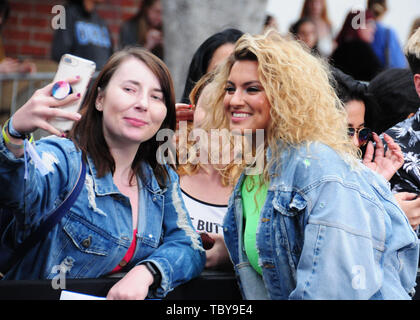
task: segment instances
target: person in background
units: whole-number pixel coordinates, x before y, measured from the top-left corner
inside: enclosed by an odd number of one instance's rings
[[[277,20],[273,15],[267,14],[265,18],[263,29],[263,33],[270,29],[274,29],[274,30],[278,31],[279,26],[278,25]]]
[[[232,267],[223,238],[223,220],[226,213],[228,200],[232,192],[233,184],[229,179],[221,175],[219,169],[224,165],[221,163],[213,163],[212,153],[215,151],[209,149],[209,144],[200,145],[202,137],[197,141],[194,135],[194,131],[200,128],[208,113],[208,101],[212,93],[211,82],[214,76],[213,72],[209,72],[200,79],[192,90],[190,95],[190,99],[192,103],[193,117],[193,122],[187,123],[187,131],[184,136],[190,138],[189,142],[178,139],[180,144],[185,143],[186,149],[179,145],[178,152],[178,160],[185,159],[178,167],[177,171],[180,177],[180,186],[182,193],[184,202],[197,232],[207,234],[213,243],[206,251],[206,268],[219,268]],[[185,155],[182,154],[182,150],[191,152],[196,149],[196,153]],[[203,141],[211,141],[211,136],[207,136],[209,137]]]
[[[218,65],[232,52],[235,42],[242,36],[243,32],[237,29],[229,28],[217,33],[213,34],[202,43],[195,52],[190,63],[184,88],[180,103],[189,104],[189,95],[192,89],[201,77],[214,69]]]
[[[150,51],[154,54],[163,59],[163,34],[162,11],[161,0],[141,0],[140,3],[139,9],[136,15],[121,25],[119,36],[119,44],[120,48],[131,45],[138,45]]]
[[[384,132],[398,123],[414,115],[417,111],[420,104],[420,99],[417,93],[414,85],[412,72],[408,69],[393,68],[385,70],[372,79],[367,86],[369,92],[376,100],[380,109],[377,119],[376,127],[372,129],[379,134]]]
[[[417,264],[419,249],[417,238],[406,217],[397,204],[385,180],[358,161],[356,148],[348,137],[347,118],[345,110],[330,84],[329,66],[321,59],[307,52],[296,41],[286,39],[277,33],[253,36],[246,34],[237,41],[233,55],[221,66],[212,82],[213,90],[208,119],[202,128],[228,128],[251,139],[262,128],[265,134],[265,159],[261,174],[251,175],[245,170],[241,174],[230,199],[224,222],[224,236],[244,299],[410,299],[416,284]],[[354,276],[362,272],[366,275],[361,282],[356,283]]]
[[[337,47],[330,57],[330,63],[337,68],[357,80],[364,81],[369,81],[382,70],[380,62],[373,50],[371,44],[374,38],[375,30],[375,22],[373,14],[369,11],[353,10],[348,13],[341,29],[336,38]],[[358,22],[357,28],[353,25]]]
[[[316,26],[312,19],[307,17],[305,17],[300,19],[293,24],[291,26],[289,30],[290,32],[296,39],[301,41],[306,44],[313,54],[320,55],[318,48],[318,37],[317,33]]]
[[[74,185],[82,162],[87,166],[85,183],[76,201],[60,222],[16,264],[5,275],[5,279],[52,279],[56,274],[57,266],[63,266],[66,278],[96,278],[118,272],[127,272],[108,292],[107,299],[143,299],[147,296],[162,298],[175,287],[200,274],[205,265],[205,255],[199,235],[195,232],[181,196],[178,177],[173,167],[159,161],[157,154],[162,143],[155,138],[160,129],[175,130],[175,95],[169,70],[160,59],[142,48],[131,48],[114,53],[105,65],[90,89],[79,113],[63,111],[58,108],[81,98],[74,93],[61,100],[52,97],[52,83],[37,91],[12,117],[2,129],[0,140],[0,185],[8,188],[0,192],[0,202],[15,213],[14,228],[8,229],[16,231],[14,244],[28,236],[28,230],[33,230],[46,213],[55,208]],[[26,137],[37,128],[42,128],[54,135],[37,141],[34,147],[47,171],[42,172],[39,165],[23,156],[24,151],[28,149]],[[61,132],[49,124],[48,119],[56,116],[76,121],[67,138],[60,138]],[[76,78],[68,80],[74,84]]]
[[[54,61],[59,62],[63,54],[69,53],[95,62],[97,70],[101,70],[113,52],[113,46],[111,34],[104,20],[99,16],[95,10],[97,4],[105,0],[68,0],[65,9],[66,17],[65,15],[66,27],[62,29],[55,30],[51,47],[51,56]]]
[[[418,108],[415,114],[411,117],[398,123],[384,132],[392,137],[400,146],[404,155],[404,164],[397,172],[390,181],[393,191],[405,193],[407,201],[416,199],[420,191],[420,156],[420,108]],[[411,71],[415,89],[420,98],[420,29],[418,29],[409,39],[405,47],[405,54]],[[420,222],[420,217],[417,217],[417,226]]]
[[[405,68],[408,66],[398,38],[396,32],[391,28],[386,26],[381,22],[388,10],[387,0],[367,0],[367,9],[373,13],[376,23],[376,29],[374,39],[371,45],[381,64],[382,68],[386,69],[391,68]]]
[[[35,64],[28,60],[22,61],[22,62],[18,60],[13,58],[7,57],[3,46],[2,37],[0,37],[0,73],[6,74],[7,73],[29,73],[36,72],[37,69]],[[6,23],[10,13],[10,6],[8,0],[0,0],[0,33],[1,33],[5,24]]]
[[[178,170],[181,188],[188,211],[193,218],[194,225],[199,232],[208,232],[210,237],[215,241],[212,249],[206,251],[207,262],[205,267],[218,268],[227,266],[229,262],[228,256],[223,239],[222,223],[227,207],[228,199],[232,191],[232,183],[218,171],[218,164],[214,165],[210,163],[203,164],[199,162],[193,163],[189,158],[187,163],[179,166]],[[182,99],[183,104],[177,104],[177,121],[188,121],[188,134],[195,128],[200,128],[208,113],[208,100],[211,93],[211,82],[213,78],[213,74],[219,65],[223,63],[233,51],[235,42],[244,34],[238,29],[226,29],[207,38],[199,47],[193,56],[189,69]],[[185,103],[191,104],[188,108]]]
[[[327,57],[333,52],[335,45],[333,37],[332,25],[328,15],[326,0],[305,0],[301,11],[300,18],[308,17],[312,19],[316,25],[318,44],[318,49],[322,56]]]
[[[381,120],[380,115],[387,112],[380,110],[375,98],[369,93],[366,85],[336,70],[335,69],[334,76],[337,83],[336,87],[337,95],[344,104],[348,118],[349,133],[354,144],[362,150],[361,159],[364,165],[381,175],[387,180],[390,180],[398,169],[400,169],[404,162],[404,157],[400,146],[393,139],[393,138],[385,133],[380,137],[372,130]],[[406,215],[414,230],[418,227],[420,215],[420,199],[414,200],[408,197],[406,193],[402,192],[398,192],[393,195]],[[384,143],[387,147],[385,152]],[[376,144],[374,147],[372,141]],[[401,70],[399,69],[390,69],[393,70]],[[405,69],[400,69],[406,71]]]
[[[333,86],[340,100],[344,104],[348,119],[349,135],[351,138],[354,145],[361,149],[361,157],[365,157],[366,148],[369,142],[376,140],[378,136],[374,134],[377,124],[380,111],[378,104],[372,95],[368,93],[366,84],[356,80],[336,68],[332,68],[332,73],[334,77]]]

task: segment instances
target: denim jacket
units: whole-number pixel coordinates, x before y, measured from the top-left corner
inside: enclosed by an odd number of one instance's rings
[[[72,208],[48,235],[44,241],[36,246],[11,270],[6,274],[5,279],[51,279],[57,276],[59,272],[65,272],[66,278],[96,278],[110,273],[120,262],[125,255],[133,239],[133,232],[131,208],[128,197],[121,194],[113,182],[111,172],[99,179],[92,159],[88,158],[85,185]],[[134,255],[126,268],[130,268],[145,261],[154,262],[162,276],[161,286],[149,294],[156,297],[163,297],[175,287],[200,274],[205,265],[205,253],[199,236],[194,230],[182,199],[177,174],[169,167],[170,180],[164,189],[160,188],[150,166],[143,165],[146,181],[138,179],[139,191],[139,210],[137,232],[137,244]],[[71,140],[54,137],[48,137],[37,142],[36,149],[49,172],[42,176],[31,160],[28,164],[28,178],[24,179],[25,163],[23,158],[15,158],[0,139],[0,203],[14,209],[17,229],[14,238],[15,243],[21,242],[42,219],[49,212],[62,202],[76,182],[81,164],[81,155]]]
[[[224,238],[236,271],[243,297],[247,299],[409,299],[414,293],[419,252],[418,240],[405,215],[397,204],[384,179],[360,163],[351,166],[329,147],[319,143],[312,143],[309,147],[305,146],[281,152],[278,170],[270,169],[270,182],[266,201],[261,211],[256,236],[256,244],[259,255],[259,264],[262,268],[262,277],[249,264],[243,245],[243,223],[241,195],[240,191],[244,176],[240,178],[229,202],[229,208],[224,221]],[[267,160],[272,156],[268,149]]]

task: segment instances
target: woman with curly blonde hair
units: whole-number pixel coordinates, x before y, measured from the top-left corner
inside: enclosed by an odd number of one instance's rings
[[[224,238],[245,299],[409,299],[415,285],[418,255],[417,238],[404,214],[398,206],[384,179],[357,161],[358,151],[347,136],[347,123],[345,110],[330,84],[329,70],[323,61],[307,52],[298,42],[282,38],[277,32],[258,36],[244,35],[236,44],[234,52],[215,77],[213,84],[212,104],[205,128],[224,127],[252,138],[262,128],[265,134],[263,174],[251,176],[245,170],[239,178],[230,200],[224,223]]]

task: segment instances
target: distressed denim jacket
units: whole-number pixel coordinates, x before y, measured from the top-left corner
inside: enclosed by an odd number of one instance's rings
[[[106,275],[116,267],[125,255],[133,239],[132,215],[129,199],[119,192],[110,173],[98,179],[93,161],[89,158],[87,164],[87,169],[85,185],[74,205],[61,222],[57,224],[44,241],[32,249],[19,264],[7,273],[5,279],[50,279],[56,277],[58,272],[65,272],[66,278],[96,278]],[[163,297],[176,286],[200,274],[205,265],[205,253],[199,236],[194,230],[180,194],[178,175],[170,168],[170,180],[162,191],[149,165],[143,165],[146,181],[139,180],[139,210],[137,232],[137,246],[128,268],[146,261],[153,262],[161,272],[162,277],[161,286],[149,294],[155,297]],[[4,146],[4,141],[0,137],[0,203],[14,209],[17,222],[17,232],[14,238],[17,243],[22,241],[39,223],[45,215],[61,203],[76,182],[81,164],[81,155],[71,140],[53,137],[48,137],[37,142],[36,148],[49,172],[43,177],[30,161],[27,168],[28,178],[24,179],[25,165],[23,157],[18,159]]]
[[[232,259],[243,296],[247,299],[410,299],[414,292],[419,251],[418,240],[405,215],[399,207],[389,189],[387,181],[360,163],[350,166],[332,149],[320,143],[312,143],[309,147],[305,146],[281,152],[279,168],[270,170],[270,182],[266,201],[262,209],[257,229],[256,244],[259,255],[259,264],[262,268],[262,277],[249,264],[243,245],[243,235],[244,225],[242,212],[241,187],[244,175],[240,179],[229,202],[229,209],[224,221],[224,237]],[[268,149],[267,160],[272,156]]]

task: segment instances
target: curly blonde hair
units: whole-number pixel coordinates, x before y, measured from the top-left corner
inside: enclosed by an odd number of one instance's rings
[[[200,162],[200,146],[201,140],[198,142],[194,140],[189,140],[194,129],[193,123],[191,121],[187,123],[185,134],[179,134],[177,137],[177,158],[181,162],[177,167],[177,172],[179,176],[186,175],[193,175],[202,170],[206,171],[206,167]],[[233,186],[235,182],[230,179],[231,176],[235,176],[238,170],[236,165],[230,165],[227,171],[221,166],[216,163],[216,166],[212,162],[212,158],[213,154],[220,154],[221,150],[215,150],[211,149],[207,155],[207,159],[210,164],[214,165],[214,168],[220,172],[220,178],[223,186]],[[194,108],[196,108],[196,105],[205,88],[211,84],[214,78],[214,72],[209,72],[202,77],[195,85],[190,93],[189,98]],[[181,144],[187,147],[185,148],[180,148]],[[235,175],[231,173],[235,171]],[[207,99],[203,102],[206,103]]]
[[[277,32],[271,31],[265,34],[253,36],[249,34],[243,35],[237,42],[233,53],[225,63],[221,66],[213,81],[214,94],[206,121],[203,125],[204,129],[213,128],[229,128],[229,122],[223,106],[223,102],[227,80],[231,69],[235,62],[243,60],[253,60],[258,62],[258,75],[270,105],[271,122],[265,132],[265,146],[271,149],[273,156],[269,163],[264,163],[264,178],[268,181],[268,170],[275,163],[279,166],[279,155],[284,149],[291,148],[304,144],[308,145],[313,142],[320,142],[329,146],[342,156],[348,163],[355,163],[359,153],[359,149],[353,145],[347,134],[347,115],[343,105],[337,96],[331,84],[333,78],[326,62],[320,58],[310,54],[299,42],[291,39],[284,38]]]
[[[186,158],[187,162],[179,164],[177,170],[178,175],[193,175],[199,171],[200,169],[204,169],[201,163],[197,162],[191,161],[193,156],[194,160],[200,156],[198,154],[190,155],[182,153],[187,150],[180,150],[180,148],[177,148],[178,159],[182,159]],[[212,73],[207,73],[197,82],[191,91],[189,98],[194,110],[199,99],[202,93],[205,88],[212,80],[215,74]],[[186,134],[181,136],[182,137],[177,136],[177,145],[185,144],[190,151],[195,143],[195,141],[189,141],[188,138],[192,130],[194,129],[192,121],[188,121],[186,128]],[[185,138],[186,135],[187,140],[184,142]]]

